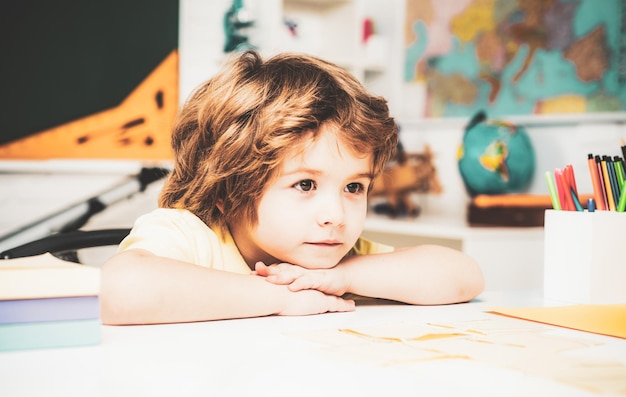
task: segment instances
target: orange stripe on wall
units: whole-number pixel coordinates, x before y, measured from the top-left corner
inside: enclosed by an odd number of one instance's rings
[[[130,95],[116,107],[57,126],[0,146],[0,159],[25,159],[35,160],[59,158],[165,160],[172,159],[170,140],[171,131],[178,109],[178,68],[179,60],[178,51],[174,50],[132,91]]]

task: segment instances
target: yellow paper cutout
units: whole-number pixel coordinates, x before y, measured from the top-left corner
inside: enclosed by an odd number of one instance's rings
[[[547,307],[509,308],[496,308],[489,311],[493,313],[547,324],[626,339],[626,304],[598,304],[590,305],[578,305]]]
[[[499,315],[493,315],[487,318],[476,320],[422,324],[402,323],[381,324],[373,326],[305,331],[291,334],[320,344],[320,353],[365,365],[384,367],[399,367],[420,374],[438,362],[444,362],[448,365],[458,365],[462,362],[483,364],[519,372],[527,376],[552,380],[564,385],[595,393],[626,394],[626,365],[623,361],[625,347],[606,344],[593,338],[568,337],[550,334],[548,325]],[[584,351],[596,352],[587,357],[577,355]]]
[[[412,341],[423,341],[437,339],[456,337],[466,335],[462,333],[430,333],[417,336],[406,339],[391,337],[377,336],[365,334],[351,329],[339,329],[340,332],[351,334],[367,338],[371,338],[383,341],[397,342]]]

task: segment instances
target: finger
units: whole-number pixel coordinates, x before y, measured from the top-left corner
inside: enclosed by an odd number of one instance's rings
[[[255,271],[259,274],[265,276],[276,274],[280,274],[291,271],[294,266],[286,263],[278,263],[267,265],[260,261],[255,264]]]
[[[285,275],[270,275],[266,277],[265,276],[266,282],[267,281],[273,284],[282,285],[288,285],[292,283],[293,279],[285,277]]]
[[[309,271],[305,272],[292,282],[289,286],[289,290],[294,292],[307,289],[315,289],[327,293],[331,292],[332,295],[341,295],[338,293],[334,293],[333,290],[332,281],[329,277],[329,273],[321,270]]]
[[[312,278],[307,276],[308,275],[304,275],[290,282],[288,288],[291,291],[295,292],[307,289],[318,289],[319,285],[312,280]]]
[[[269,268],[263,262],[259,261],[260,262],[256,262],[254,272],[254,274],[261,276],[268,276],[269,274]]]
[[[300,277],[301,277],[302,272],[294,268],[295,267],[289,268],[285,267],[282,271],[277,271],[277,268],[272,268],[271,265],[266,277],[266,281],[276,284],[281,285],[289,285]]]
[[[269,273],[271,275],[275,275],[281,277],[281,280],[290,282],[300,277],[305,276],[306,272],[303,268],[296,266],[288,264],[278,264],[270,266]]]
[[[337,312],[343,312],[354,311],[355,309],[355,304],[354,300],[346,300],[338,297],[334,297],[334,302],[333,302],[330,310],[328,311]]]

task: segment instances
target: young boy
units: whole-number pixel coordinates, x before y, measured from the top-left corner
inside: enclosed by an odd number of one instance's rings
[[[307,55],[281,54],[264,61],[257,53],[248,51],[233,59],[223,70],[196,91],[182,109],[173,131],[174,168],[159,197],[160,208],[140,217],[114,257],[102,266],[102,321],[107,324],[142,324],[197,321],[275,315],[304,315],[355,310],[355,301],[342,298],[346,293],[416,304],[446,304],[471,300],[483,290],[483,277],[477,264],[459,251],[430,245],[395,250],[360,238],[367,212],[367,189],[392,155],[397,143],[397,128],[384,99],[370,95],[349,73],[334,65]]]

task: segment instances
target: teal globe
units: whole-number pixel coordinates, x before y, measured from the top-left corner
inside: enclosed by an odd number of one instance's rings
[[[457,157],[459,170],[468,193],[472,196],[479,194],[499,194],[521,192],[527,189],[533,177],[535,168],[535,153],[530,139],[525,129],[506,122],[495,120],[488,120],[485,112],[478,112],[466,126],[462,142],[459,148]]]

